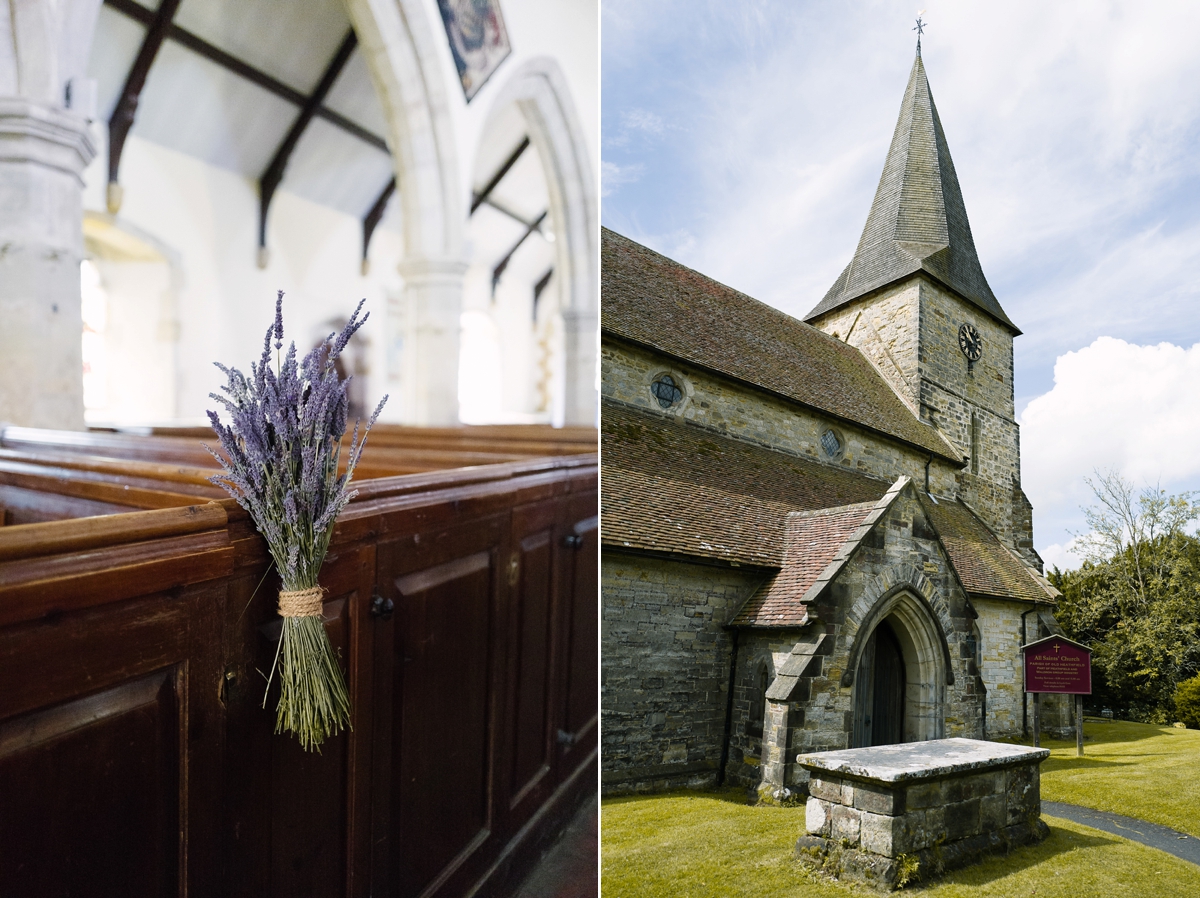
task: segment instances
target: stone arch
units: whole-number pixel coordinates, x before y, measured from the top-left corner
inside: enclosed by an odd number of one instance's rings
[[[388,127],[388,141],[395,165],[398,192],[403,215],[403,233],[407,260],[460,262],[464,227],[463,207],[453,123],[437,55],[436,32],[420,0],[345,0],[345,6],[378,93]]]
[[[418,425],[452,425],[458,423],[458,378],[463,276],[467,266],[462,257],[465,223],[463,185],[459,182],[456,134],[438,53],[437,31],[421,0],[345,0],[345,6],[383,107],[401,207],[405,257],[399,268],[405,282],[404,357],[388,372],[393,398],[388,418]]]
[[[936,588],[915,566],[905,564],[889,570],[873,580],[847,616],[847,630],[853,639],[841,685],[853,687],[850,741],[854,745],[865,744],[867,737],[864,727],[873,683],[856,675],[862,667],[865,653],[874,645],[873,636],[885,622],[899,644],[905,676],[902,741],[917,741],[944,737],[945,728],[946,688],[954,683],[953,664],[946,633],[953,631],[947,608]]]
[[[854,675],[867,639],[876,625],[887,616],[887,610],[891,598],[905,590],[911,592],[913,601],[923,607],[925,614],[937,633],[943,659],[944,681],[946,685],[954,685],[953,665],[946,634],[954,630],[948,606],[936,587],[916,566],[905,563],[893,567],[872,579],[847,614],[844,631],[852,641],[850,655],[840,684],[845,688],[853,685]]]
[[[560,281],[566,357],[565,407],[564,416],[566,424],[595,424],[597,401],[595,386],[598,278],[597,188],[587,145],[565,78],[557,62],[547,56],[528,59],[510,73],[494,97],[487,122],[482,133],[486,133],[492,118],[515,102],[527,124],[529,136],[540,157],[546,175],[551,218],[556,236],[555,252]]]

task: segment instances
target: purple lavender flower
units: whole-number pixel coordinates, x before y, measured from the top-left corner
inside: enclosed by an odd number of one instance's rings
[[[331,334],[298,362],[295,344],[291,343],[282,361],[277,354],[283,349],[283,292],[278,293],[274,320],[265,333],[262,354],[248,379],[241,371],[216,363],[228,379],[220,394],[210,394],[228,412],[230,424],[223,424],[215,411],[208,413],[227,460],[214,452],[224,471],[212,480],[225,488],[248,512],[266,539],[286,590],[314,587],[332,532],[332,524],[351,497],[347,489],[369,431],[387,397],[371,417],[359,440],[357,421],[344,475],[338,476],[342,438],[346,431],[348,406],[347,383],[337,377],[336,360],[369,315],[359,316],[365,301],[360,302],[341,333]],[[272,365],[272,347],[277,355]]]

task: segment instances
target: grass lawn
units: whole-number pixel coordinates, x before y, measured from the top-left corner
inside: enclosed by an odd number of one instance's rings
[[[1051,749],[1051,756],[1041,767],[1041,794],[1043,799],[1070,803],[1113,812],[1165,825],[1200,838],[1200,731],[1125,722],[1094,723],[1085,720],[1085,758],[1076,757],[1075,741],[1042,740],[1042,747]]]
[[[810,875],[792,859],[792,847],[804,828],[804,808],[753,807],[744,803],[744,793],[677,792],[664,795],[614,798],[602,802],[601,835],[601,883],[603,898],[782,898],[788,896],[843,898],[872,894],[861,887],[822,880]],[[1046,818],[1052,833],[1046,841],[950,874],[929,886],[913,886],[905,891],[940,898],[1004,898],[1035,895],[1039,898],[1083,898],[1087,896],[1134,895],[1144,898],[1171,898],[1200,894],[1200,869],[1168,855],[1068,821]]]

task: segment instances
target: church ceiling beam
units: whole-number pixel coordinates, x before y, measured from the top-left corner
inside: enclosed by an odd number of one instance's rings
[[[540,297],[548,285],[554,272],[554,268],[550,267],[534,286],[532,309],[532,317],[536,323],[538,305]]]
[[[493,269],[492,282],[493,297],[497,286],[512,257],[529,236],[538,229],[547,216],[548,209],[539,215],[536,220],[530,223],[523,234]]]
[[[157,11],[145,10],[147,30],[109,121],[109,165],[106,203],[110,213],[115,214],[120,209],[122,194],[118,181],[120,161],[126,139],[135,119],[139,98],[154,60],[170,29],[172,19],[182,0],[162,0]]]
[[[259,266],[264,268],[267,262],[266,245],[266,234],[267,218],[273,195],[282,180],[286,167],[297,144],[347,62],[357,43],[356,36],[352,28],[347,31],[342,43],[327,67],[313,93],[308,96],[295,121],[260,179]]]
[[[369,272],[368,250],[373,233],[382,218],[388,203],[396,188],[396,181],[394,176],[381,192],[372,207],[363,220],[362,227],[363,232],[362,251],[362,273],[365,277]]]
[[[303,107],[308,99],[305,95],[173,23],[169,23],[166,32],[166,38],[185,47],[200,56],[256,85],[277,97],[298,107]],[[316,116],[384,152],[390,152],[385,139],[323,105],[314,112]],[[149,27],[157,13],[143,7],[133,0],[104,0],[105,5]]]
[[[491,194],[509,171],[513,167],[530,144],[529,136],[525,136],[520,143],[481,190],[473,194],[470,210],[471,215],[485,202],[501,211],[511,215],[507,210],[497,206],[489,200]]]
[[[494,197],[490,197],[485,200],[485,204],[527,228],[530,226],[531,222],[505,205],[499,202]]]

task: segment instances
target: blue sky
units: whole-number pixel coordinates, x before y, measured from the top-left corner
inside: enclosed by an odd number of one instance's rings
[[[1092,500],[1083,478],[1096,469],[1116,469],[1140,486],[1158,483],[1172,491],[1200,488],[1200,55],[1193,46],[1200,29],[1200,4],[1181,2],[930,2],[925,6],[924,62],[960,181],[983,269],[1007,314],[1025,333],[1016,340],[1016,393],[1023,448],[1023,484],[1035,507],[1035,541],[1047,561],[1071,567],[1070,535],[1084,528],[1080,506]],[[853,253],[876,187],[913,58],[915,5],[892,2],[704,2],[605,0],[602,4],[602,220],[605,225],[774,306],[801,317],[820,299]]]

